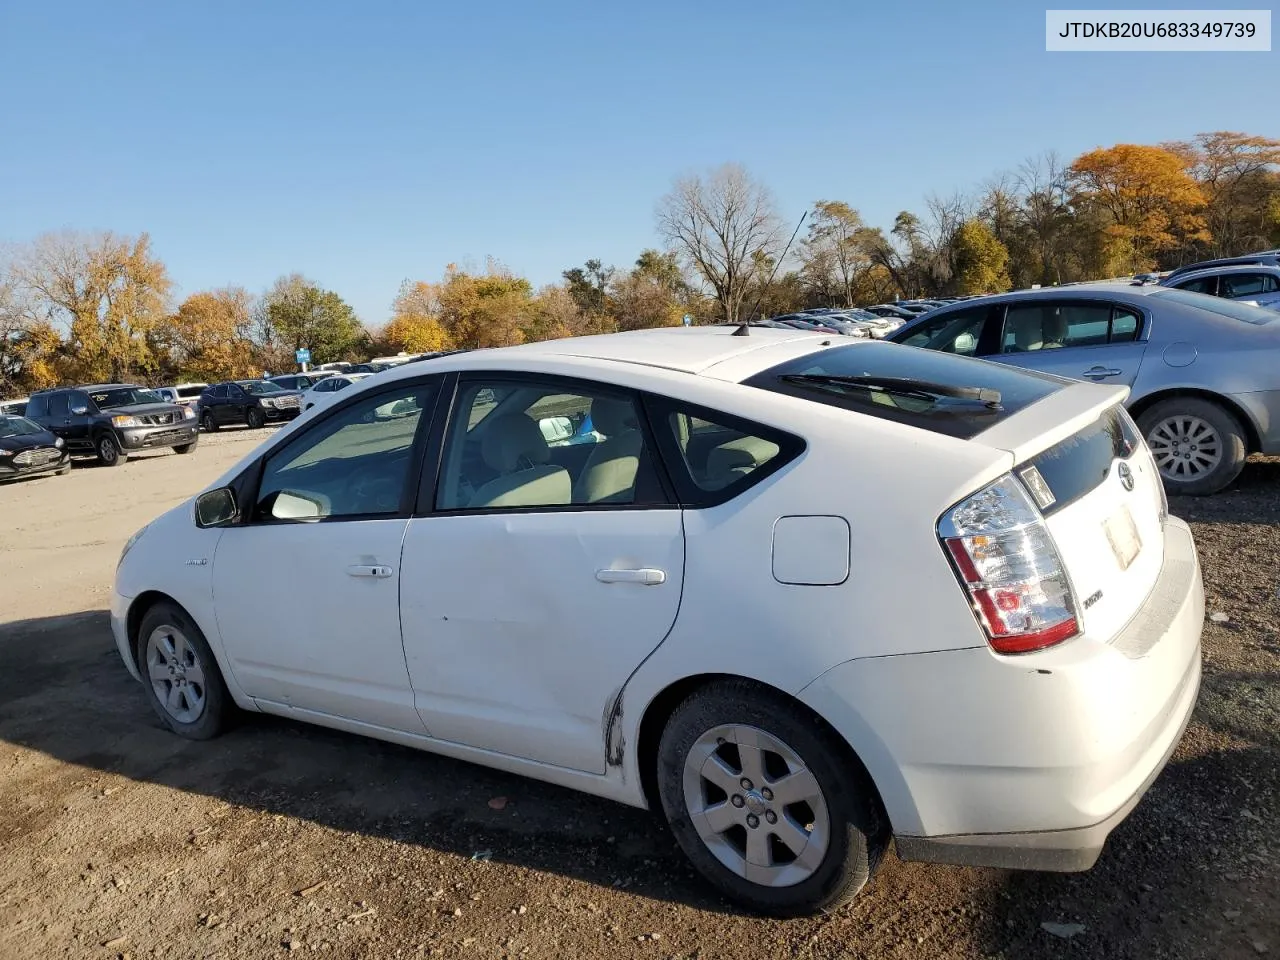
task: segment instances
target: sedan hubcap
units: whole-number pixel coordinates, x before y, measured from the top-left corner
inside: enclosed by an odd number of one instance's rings
[[[1148,434],[1147,441],[1162,476],[1176,481],[1196,478],[1214,470],[1221,461],[1222,445],[1219,433],[1207,422],[1195,416],[1168,417],[1156,424]]]
[[[749,881],[766,886],[783,887],[798,884],[813,874],[825,857],[830,842],[830,824],[827,803],[815,776],[788,745],[764,730],[749,725],[731,724],[709,729],[693,744],[684,764],[683,793],[692,824],[710,852],[726,867]]]
[[[145,656],[148,678],[157,697],[168,714],[181,723],[193,723],[202,715],[206,701],[205,677],[198,655],[181,630],[171,625],[162,625],[153,630],[148,639]]]

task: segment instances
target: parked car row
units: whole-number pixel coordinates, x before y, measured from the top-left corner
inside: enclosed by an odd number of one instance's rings
[[[1155,458],[1166,487],[1173,493],[1196,495],[1215,493],[1236,479],[1249,452],[1280,453],[1280,312],[1167,285],[1135,286],[1121,282],[1026,290],[954,304],[926,314],[889,335],[892,342],[1023,367],[1064,378],[1122,385],[1131,389],[1126,402]]]

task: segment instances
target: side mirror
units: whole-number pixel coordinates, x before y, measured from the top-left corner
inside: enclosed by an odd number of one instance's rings
[[[82,416],[88,414],[88,408],[83,405],[79,405],[71,407],[70,411],[73,415]]]
[[[203,528],[223,526],[233,522],[237,517],[237,509],[233,490],[225,487],[205,492],[197,497],[195,504],[195,513],[197,526]]]
[[[566,441],[573,436],[574,428],[572,420],[566,416],[554,416],[541,419],[538,424],[544,438],[549,444]]]

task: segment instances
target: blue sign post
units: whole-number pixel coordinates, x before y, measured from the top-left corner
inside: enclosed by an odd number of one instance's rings
[[[693,318],[691,314],[685,314],[683,317],[683,325],[687,327],[691,326]]]
[[[310,363],[311,357],[309,349],[305,348],[298,348],[295,353],[295,357],[296,361],[299,365],[304,366]]]

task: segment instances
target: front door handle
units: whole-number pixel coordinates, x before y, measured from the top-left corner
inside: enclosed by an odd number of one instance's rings
[[[354,577],[359,577],[383,579],[391,577],[394,571],[390,566],[382,565],[353,565],[346,568],[347,574]]]
[[[1122,371],[1118,369],[1104,367],[1096,365],[1083,373],[1083,377],[1091,379],[1101,379],[1107,377],[1118,376],[1122,375]]]
[[[596,579],[603,583],[631,583],[645,585],[659,585],[665,582],[666,578],[665,570],[653,568],[642,568],[638,569],[601,569],[596,572]]]

